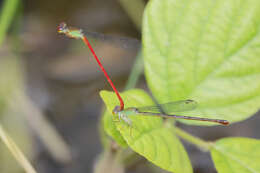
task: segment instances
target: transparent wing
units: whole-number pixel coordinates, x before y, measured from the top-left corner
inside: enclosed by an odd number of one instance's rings
[[[133,51],[134,50],[138,51],[140,49],[141,45],[140,41],[134,38],[122,37],[120,36],[108,35],[100,33],[88,31],[84,31],[84,32],[89,39],[93,39],[101,42],[108,43],[113,46],[118,47],[116,48],[121,48],[125,50]]]
[[[151,106],[139,107],[138,110],[140,112],[146,112],[157,113],[164,112],[168,114],[178,112],[183,112],[192,110],[196,108],[198,104],[197,103],[196,101],[192,100],[181,100],[179,101],[172,102],[161,104],[159,104],[155,106]]]

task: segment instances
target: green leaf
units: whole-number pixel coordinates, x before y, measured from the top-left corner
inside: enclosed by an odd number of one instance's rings
[[[243,0],[218,0],[212,1],[198,0],[194,1],[190,0],[150,0],[144,14],[143,33],[143,46],[145,69],[145,75],[150,89],[155,97],[160,103],[190,98],[198,101],[200,105],[197,110],[185,114],[190,115],[212,118],[217,118],[226,119],[232,122],[242,121],[257,112],[260,107],[260,36],[259,32],[260,20],[260,0],[254,0],[247,1]],[[186,123],[199,124],[203,124],[195,121],[181,121]]]
[[[131,115],[127,118],[130,118],[132,122],[131,126],[127,124],[122,120],[118,123],[118,115],[114,115],[113,119],[116,120],[109,123],[115,123],[117,129],[123,137],[126,142],[133,150],[146,158],[153,163],[162,168],[175,173],[192,173],[192,168],[188,156],[183,146],[179,140],[175,135],[171,124],[163,123],[162,119],[158,117],[141,116],[135,115]],[[151,98],[142,90],[135,89],[133,90],[129,90],[121,94],[125,102],[125,107],[136,107],[152,105],[154,104]],[[106,105],[109,112],[112,112],[115,106],[119,104],[118,100],[114,92],[102,91],[100,94]],[[110,116],[113,114],[109,114]]]
[[[214,146],[213,146],[211,150],[211,154],[217,170],[220,173],[229,173],[233,172],[246,173],[259,173],[260,171],[260,140],[253,139],[247,138],[225,138],[216,142]]]

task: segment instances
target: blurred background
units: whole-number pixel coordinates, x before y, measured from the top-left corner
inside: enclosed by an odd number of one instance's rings
[[[64,21],[71,26],[76,26],[84,30],[88,34],[88,32],[96,32],[88,35],[95,50],[119,90],[123,91],[127,84],[128,88],[135,87],[142,88],[148,91],[142,71],[142,61],[136,59],[141,47],[141,28],[142,14],[147,1],[143,0],[54,0],[26,0],[22,1],[16,0],[0,1],[0,116],[1,124],[31,161],[38,173],[74,173],[93,172],[95,165],[103,150],[101,138],[102,132],[100,125],[101,117],[104,110],[104,106],[98,92],[103,89],[111,90],[96,62],[88,50],[81,41],[70,39],[57,33],[57,27],[59,23]],[[234,124],[228,127],[200,127],[177,124],[187,131],[206,140],[215,140],[222,137],[231,136],[240,136],[256,138],[260,138],[259,129],[260,118],[259,114],[243,122]],[[199,173],[216,173],[208,153],[204,153],[188,143],[184,143],[193,164],[194,172]],[[24,172],[2,142],[0,142],[0,172],[7,173]],[[128,166],[125,172],[166,172],[141,159],[138,163]],[[134,65],[136,65],[134,69],[135,77],[139,79],[137,84],[127,82]],[[141,71],[140,76],[135,72]]]

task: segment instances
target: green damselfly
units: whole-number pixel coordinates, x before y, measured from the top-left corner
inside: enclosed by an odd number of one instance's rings
[[[155,106],[135,107],[131,107],[123,109],[125,110],[120,110],[120,106],[116,106],[113,111],[113,113],[118,115],[119,120],[123,120],[125,122],[129,125],[133,124],[132,123],[131,120],[128,116],[132,115],[149,116],[155,116],[167,118],[183,119],[188,120],[206,121],[209,122],[218,123],[223,125],[227,125],[230,123],[226,120],[220,119],[216,119],[197,117],[179,115],[175,115],[181,112],[189,111],[195,109],[198,105],[196,101],[192,100],[181,100],[179,101],[172,102],[161,104],[159,104]]]

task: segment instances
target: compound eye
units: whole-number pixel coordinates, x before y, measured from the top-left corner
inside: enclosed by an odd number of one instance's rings
[[[120,112],[120,106],[116,106],[113,111],[113,112],[111,113],[116,114]]]
[[[61,22],[63,23],[60,23],[57,29],[59,33],[65,33],[68,28],[67,29],[67,24],[65,22]]]

